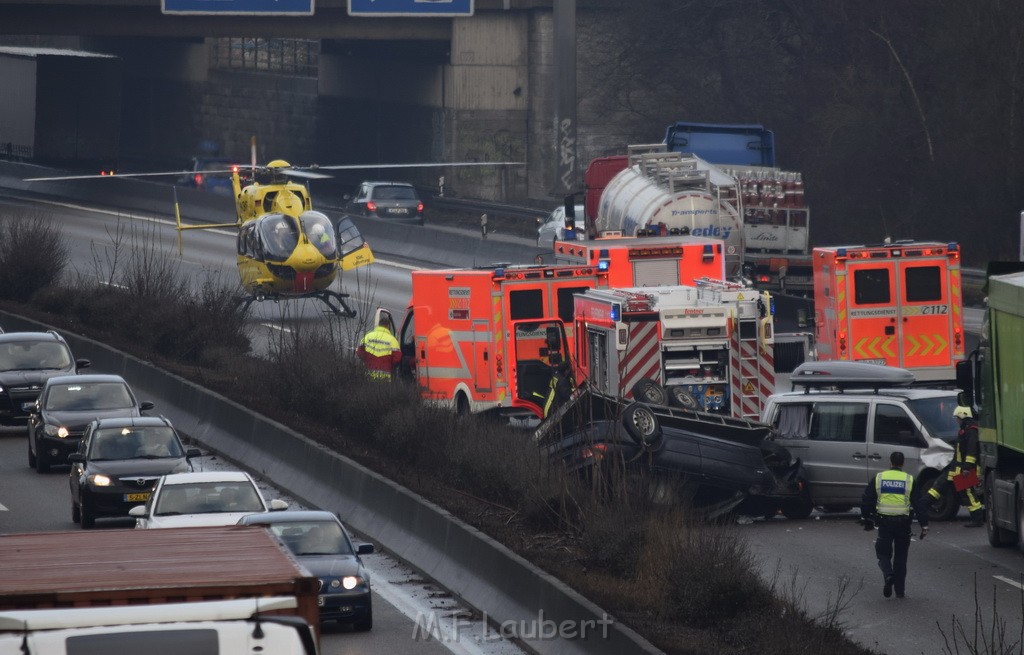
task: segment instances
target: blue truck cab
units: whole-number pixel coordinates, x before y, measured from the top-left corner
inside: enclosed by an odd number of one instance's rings
[[[679,121],[667,127],[665,142],[669,151],[691,153],[711,163],[729,165],[775,167],[774,133],[760,125],[752,124],[710,124]]]

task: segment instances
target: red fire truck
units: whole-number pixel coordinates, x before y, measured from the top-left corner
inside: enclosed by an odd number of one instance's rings
[[[722,241],[718,239],[690,236],[665,236],[661,237],[611,237],[580,241],[556,241],[554,245],[555,264],[588,265],[607,271],[609,287],[616,288],[656,286],[679,284],[692,285],[699,279],[725,280],[725,261]]]
[[[775,391],[773,318],[769,293],[730,283],[703,279],[695,288],[686,286],[591,290],[576,296],[576,346],[577,380],[587,379],[598,393],[625,398],[642,394],[643,385],[654,382],[667,389],[669,401],[685,408],[728,414],[735,417],[757,419],[767,397]]]
[[[847,360],[881,364],[909,369],[922,381],[951,381],[955,379],[955,364],[964,358],[963,303],[962,298],[960,248],[956,243],[900,241],[877,245],[821,247],[813,249],[813,261],[818,359],[823,360]]]
[[[451,408],[461,414],[494,410],[532,412],[541,418],[554,367],[574,350],[574,294],[607,285],[607,275],[590,266],[515,266],[499,268],[444,270],[420,270],[412,272],[412,298],[400,334],[404,371],[415,376],[424,398]]]

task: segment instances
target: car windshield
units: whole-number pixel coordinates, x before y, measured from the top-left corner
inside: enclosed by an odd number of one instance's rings
[[[155,502],[154,516],[232,512],[253,513],[267,511],[255,487],[247,481],[227,481],[223,482],[209,482],[163,485]]]
[[[417,198],[414,188],[407,186],[378,186],[373,189],[372,196],[374,200],[416,200]]]
[[[163,426],[127,427],[96,430],[90,442],[88,458],[92,460],[111,460],[144,458],[148,459],[167,458],[179,458],[183,456],[182,448],[179,440],[172,428]]]
[[[113,381],[114,382],[99,382],[64,384],[54,385],[50,387],[43,406],[46,410],[55,411],[79,411],[127,409],[133,407],[135,403],[125,383]]]
[[[67,347],[63,344],[55,341],[22,342],[0,344],[0,371],[23,370],[45,370],[70,368],[72,364],[72,359]]]
[[[284,542],[295,555],[352,555],[352,548],[350,543],[339,524],[333,521],[310,521],[308,522],[282,522],[269,525],[270,530]]]
[[[952,414],[958,403],[955,395],[909,400],[908,404],[919,418],[931,435],[944,441],[951,442],[956,439],[959,429],[959,424]]]

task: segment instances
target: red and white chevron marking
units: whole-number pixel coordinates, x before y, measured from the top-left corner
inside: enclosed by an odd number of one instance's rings
[[[634,384],[642,378],[647,378],[662,384],[662,372],[659,341],[659,321],[654,320],[649,321],[629,323],[627,347],[623,353],[619,365],[619,393],[625,397],[631,397],[631,390]]]

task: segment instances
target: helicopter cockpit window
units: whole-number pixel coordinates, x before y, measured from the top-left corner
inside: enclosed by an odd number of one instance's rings
[[[265,259],[283,261],[289,258],[297,245],[299,236],[298,226],[293,218],[282,214],[270,214],[259,219],[259,229],[265,248]]]
[[[308,211],[301,214],[299,219],[302,225],[303,232],[307,235],[310,243],[315,246],[324,257],[331,259],[337,257],[337,243],[334,232],[334,228],[329,218],[320,212],[314,211]]]

